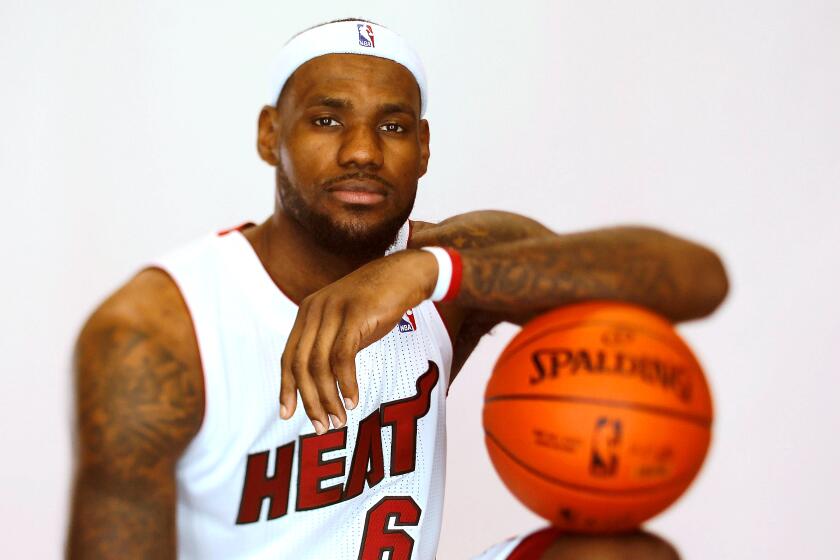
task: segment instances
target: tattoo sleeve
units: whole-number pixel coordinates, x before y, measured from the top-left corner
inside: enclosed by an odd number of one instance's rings
[[[92,320],[82,333],[76,350],[78,439],[77,444],[78,461],[68,552],[69,558],[174,558],[176,553],[174,465],[182,451],[198,430],[203,412],[203,390],[189,364],[172,353],[172,342],[155,330]]]
[[[652,229],[632,227],[618,227],[566,235],[544,235],[462,251],[464,267],[462,285],[457,302],[467,308],[498,311],[511,310],[543,310],[565,304],[594,299],[620,300],[648,307],[675,321],[701,317],[711,312],[722,300],[727,290],[726,277],[721,262],[714,253],[698,245]]]
[[[578,233],[558,235],[529,218],[505,212],[481,211],[456,216],[418,233],[413,246],[438,245],[456,248],[462,253],[464,267],[462,284],[457,303],[463,308],[473,310],[472,319],[488,320],[488,325],[503,319],[521,323],[540,311],[565,304],[594,299],[618,300],[638,304],[657,311],[675,322],[705,316],[716,308],[726,295],[728,283],[724,267],[715,253],[700,245],[651,228],[637,227],[616,227]]]

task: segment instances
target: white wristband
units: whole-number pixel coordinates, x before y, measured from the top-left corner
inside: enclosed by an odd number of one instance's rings
[[[429,299],[432,301],[439,301],[443,300],[449,290],[451,284],[453,271],[452,259],[447,251],[440,247],[433,247],[423,247],[420,249],[429,252],[433,254],[438,264],[438,273],[436,285]]]

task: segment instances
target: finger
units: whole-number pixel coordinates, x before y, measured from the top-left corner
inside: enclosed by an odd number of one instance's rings
[[[318,390],[320,401],[322,406],[330,416],[333,427],[340,428],[346,424],[346,413],[338,392],[335,376],[330,365],[330,354],[337,334],[344,320],[343,307],[326,303],[323,309],[320,325],[309,358],[309,371]]]
[[[359,331],[356,325],[355,316],[347,315],[341,329],[333,343],[330,355],[330,363],[333,374],[337,380],[339,388],[344,399],[344,405],[348,411],[355,408],[359,401],[359,394],[356,370],[355,358],[359,348]]]
[[[280,401],[280,417],[283,419],[289,419],[294,413],[296,407],[297,397],[297,385],[289,367],[284,362],[285,358],[281,358],[281,381],[279,401]]]
[[[322,405],[318,388],[309,369],[309,362],[313,347],[318,337],[322,314],[322,302],[317,300],[306,306],[299,314],[303,313],[302,324],[299,337],[294,348],[292,348],[291,371],[297,384],[301,400],[307,413],[317,433],[324,433],[329,427],[329,420]]]
[[[320,403],[318,395],[318,390],[310,376],[300,380],[298,385],[302,403],[305,411],[318,435],[325,433],[329,428],[330,424],[326,413]]]
[[[295,321],[287,339],[285,348],[281,357],[281,373],[280,410],[281,418],[288,419],[293,415],[296,408],[297,400],[297,393],[298,385],[295,379],[292,369],[292,365],[302,330],[306,315],[308,306],[305,300],[299,308]]]

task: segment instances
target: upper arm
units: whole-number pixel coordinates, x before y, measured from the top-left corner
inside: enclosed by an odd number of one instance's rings
[[[71,558],[149,557],[164,558],[175,556],[175,463],[200,426],[203,413],[202,374],[189,315],[175,285],[161,271],[149,270],[143,272],[105,302],[88,320],[78,339],[75,356],[77,443],[77,469],[68,553]]]

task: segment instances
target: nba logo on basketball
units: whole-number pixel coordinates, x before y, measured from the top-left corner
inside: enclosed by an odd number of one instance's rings
[[[620,419],[609,419],[605,417],[599,417],[596,422],[592,436],[590,475],[601,477],[610,477],[616,474],[619,460],[618,451],[621,442],[622,430],[622,424]]]
[[[359,43],[361,46],[368,47],[375,47],[374,40],[374,36],[373,31],[371,25],[357,24]]]
[[[416,320],[411,309],[409,309],[404,315],[398,324],[398,328],[401,333],[409,332],[413,332],[417,330]]]

